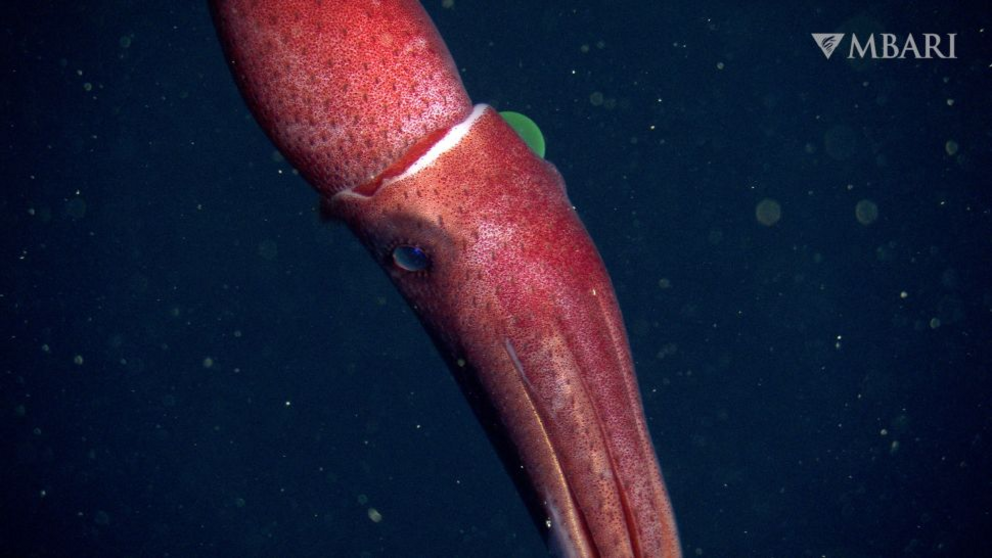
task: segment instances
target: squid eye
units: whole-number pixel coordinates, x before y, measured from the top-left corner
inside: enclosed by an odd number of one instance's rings
[[[393,249],[392,255],[394,264],[402,270],[413,272],[426,270],[429,265],[429,259],[426,253],[418,247],[407,245],[400,245]]]

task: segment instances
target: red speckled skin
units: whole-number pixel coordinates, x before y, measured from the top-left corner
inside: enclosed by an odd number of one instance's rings
[[[408,75],[429,75],[442,82],[434,92],[399,83],[397,76],[376,73],[397,64],[380,59],[405,50],[392,38],[383,55],[368,49],[366,63],[354,54],[382,40],[362,35],[359,47],[341,45],[332,33],[333,48],[315,45],[324,35],[311,36],[317,20],[322,30],[345,28],[373,2],[324,2],[321,10],[302,9],[303,1],[268,2],[257,14],[246,1],[217,2],[214,13],[237,79],[260,121],[280,147],[300,167],[324,196],[324,213],[346,222],[392,278],[439,347],[541,524],[550,519],[550,538],[564,557],[681,557],[673,514],[647,430],[623,324],[610,280],[596,249],[565,194],[565,185],[554,166],[536,157],[493,109],[479,106],[472,115],[460,83],[441,40],[417,2],[383,2],[359,22],[364,35],[385,33],[428,45],[433,61],[410,60],[418,68],[448,68],[449,76],[442,80],[430,70],[408,69]],[[325,128],[312,107],[322,101],[316,91],[287,93],[279,84],[313,80],[324,94],[346,90],[356,98],[379,97],[379,87],[402,92],[381,102],[397,107],[379,114],[364,104],[334,104],[340,112],[332,117],[343,139],[329,152],[321,141],[311,146],[309,138]],[[452,126],[467,120],[457,130],[467,132],[448,149],[414,172],[410,166]],[[430,260],[427,269],[412,272],[394,263],[393,249],[402,245],[420,247]],[[365,75],[337,77],[335,70],[343,66]],[[347,62],[326,62],[340,47]],[[290,67],[297,77],[268,69]],[[334,13],[348,14],[337,25]],[[380,28],[374,19],[388,13]]]
[[[472,108],[450,55],[430,19],[417,1],[220,0],[210,3],[226,54],[238,85],[258,122],[287,158],[319,192],[326,195],[364,184],[399,159],[413,144],[432,131],[453,125],[465,118]]]
[[[612,286],[600,257],[565,194],[564,183],[553,166],[536,157],[494,110],[488,107],[463,140],[418,174],[382,185],[371,197],[348,191],[332,197],[326,209],[349,224],[391,276],[445,354],[456,376],[473,375],[461,383],[475,386],[495,410],[514,445],[540,499],[547,502],[547,517],[559,516],[575,556],[679,556],[678,542],[672,513],[645,424],[627,341]],[[416,245],[431,257],[430,270],[412,273],[392,264],[392,249],[398,245]]]

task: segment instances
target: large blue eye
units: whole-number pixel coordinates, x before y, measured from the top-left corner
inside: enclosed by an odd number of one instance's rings
[[[395,265],[401,269],[413,272],[425,270],[429,264],[429,259],[426,253],[418,247],[407,245],[400,245],[393,249],[392,255]]]

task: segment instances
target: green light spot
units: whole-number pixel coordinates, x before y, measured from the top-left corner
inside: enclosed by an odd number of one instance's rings
[[[523,140],[539,157],[544,158],[545,152],[545,141],[543,135],[535,122],[523,114],[511,111],[503,111],[499,113],[504,119],[517,133]]]

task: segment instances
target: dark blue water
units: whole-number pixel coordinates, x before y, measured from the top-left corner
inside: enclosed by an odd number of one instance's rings
[[[572,198],[608,264],[625,314],[652,433],[671,492],[687,556],[818,557],[977,556],[992,525],[992,323],[992,217],[989,191],[992,151],[990,12],[933,1],[921,4],[834,2],[745,7],[735,3],[457,2],[449,9],[432,0],[428,4],[475,100],[526,113],[540,123]],[[2,42],[0,353],[0,556],[542,556],[543,544],[483,433],[414,316],[347,229],[318,219],[315,195],[277,154],[246,111],[225,65],[205,5],[156,2],[35,3],[4,7]],[[956,60],[847,61],[845,50],[825,60],[810,32],[956,33]]]

